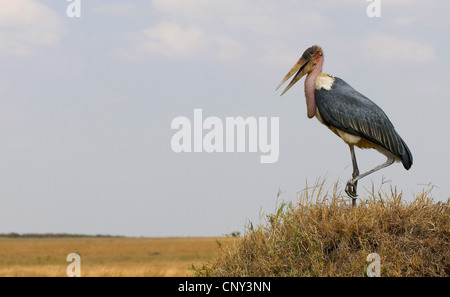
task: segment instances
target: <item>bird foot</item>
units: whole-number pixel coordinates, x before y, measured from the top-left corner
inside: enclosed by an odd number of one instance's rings
[[[355,182],[352,181],[354,180],[349,180],[351,181],[348,181],[346,186],[345,191],[349,197],[350,197],[355,200],[356,199],[358,195],[357,194],[357,181]]]
[[[346,192],[349,197],[352,198],[352,207],[356,207],[357,193],[357,181],[353,183],[351,179],[349,182],[348,180],[345,190]]]

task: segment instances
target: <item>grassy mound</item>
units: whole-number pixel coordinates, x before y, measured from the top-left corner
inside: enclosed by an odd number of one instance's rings
[[[357,207],[352,208],[349,201],[339,194],[336,185],[331,194],[323,192],[323,182],[298,194],[298,204],[282,203],[274,214],[267,215],[264,223],[256,227],[250,223],[244,237],[239,239],[230,248],[222,248],[218,258],[200,268],[193,268],[197,276],[366,276],[369,264],[367,260],[368,254],[377,253],[380,257],[380,276],[450,276],[450,211],[448,203],[434,203],[430,195],[431,189],[415,196],[413,201],[405,202],[401,194],[392,189],[390,194],[374,193],[373,188],[371,197],[359,202]]]

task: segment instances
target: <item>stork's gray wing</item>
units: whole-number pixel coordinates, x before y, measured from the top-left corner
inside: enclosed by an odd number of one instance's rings
[[[384,148],[392,153],[402,159],[403,164],[406,169],[410,168],[412,164],[412,156],[407,146],[395,130],[393,125],[382,109],[369,99],[354,89],[340,78],[335,77],[335,80],[330,90],[323,89],[315,90],[315,98],[317,107],[324,123],[328,126],[332,126],[350,134],[362,137]]]

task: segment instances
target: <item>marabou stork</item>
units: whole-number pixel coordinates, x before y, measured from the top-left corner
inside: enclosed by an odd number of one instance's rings
[[[405,169],[409,170],[413,162],[412,154],[406,144],[395,130],[393,125],[382,109],[369,99],[354,89],[343,80],[322,72],[322,68],[324,60],[323,50],[318,46],[312,46],[305,51],[302,56],[284,78],[277,89],[296,73],[292,80],[281,95],[288,91],[291,87],[305,75],[305,93],[308,119],[315,117],[349,145],[353,167],[352,179],[347,182],[345,191],[352,200],[352,205],[356,206],[358,180],[372,173],[391,165],[396,161],[401,161]],[[359,174],[355,153],[354,146],[365,149],[373,148],[387,157],[387,161],[363,174]]]

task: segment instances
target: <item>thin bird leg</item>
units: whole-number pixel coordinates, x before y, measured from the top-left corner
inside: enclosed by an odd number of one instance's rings
[[[347,183],[346,190],[347,194],[353,199],[352,204],[354,206],[356,205],[357,189],[357,181],[353,182],[355,183]],[[355,153],[353,145],[349,145],[352,160],[353,168],[353,172],[352,176],[354,180],[359,174],[359,170],[357,164]]]
[[[356,198],[356,187],[357,181],[366,176],[391,165],[396,161],[392,158],[388,157],[386,162],[380,165],[379,165],[365,173],[358,175],[352,179],[348,181],[346,188],[346,192],[352,199]]]
[[[356,182],[362,178],[377,171],[387,167],[391,165],[395,162],[395,159],[388,157],[386,162],[378,166],[367,172],[357,176],[356,178],[353,178],[352,183]]]
[[[354,148],[354,146],[352,145],[348,146],[350,147],[351,154],[353,167],[353,172],[352,177],[355,178],[359,175],[359,170],[357,164]]]

